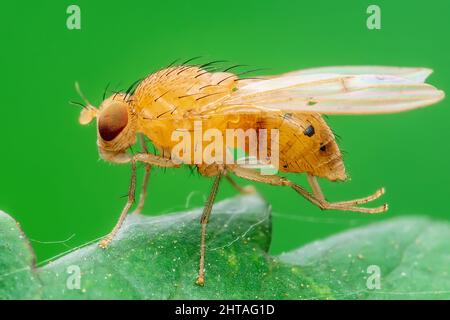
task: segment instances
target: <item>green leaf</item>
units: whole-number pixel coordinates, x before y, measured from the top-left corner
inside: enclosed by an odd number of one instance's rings
[[[40,283],[34,271],[34,255],[26,238],[20,229],[19,225],[8,215],[0,210],[0,300],[9,299],[31,299],[39,297]]]
[[[34,271],[32,261],[33,256],[14,221],[6,216],[0,216],[0,264],[3,276],[0,280],[0,298],[83,299],[376,299],[403,299],[450,299],[450,252],[448,245],[450,238],[450,225],[418,217],[395,219],[348,231],[279,256],[270,256],[268,252],[271,236],[270,206],[257,195],[241,196],[218,203],[214,208],[208,228],[206,264],[206,284],[202,288],[194,284],[198,268],[201,209],[175,214],[153,217],[130,215],[120,233],[107,250],[100,249],[95,243],[76,250]],[[377,269],[380,273],[380,287],[377,287]]]
[[[448,299],[450,295],[450,250],[448,244],[450,240],[450,225],[446,223],[438,223],[425,218],[415,217],[394,219],[349,231],[308,245],[300,249],[281,255],[279,260],[293,265],[302,270],[303,274],[312,279],[315,285],[319,285],[326,291],[319,298],[344,299]],[[368,290],[367,285],[367,280],[373,273],[367,270],[372,266],[380,269],[380,289]]]
[[[106,250],[102,250],[95,244],[85,247],[51,263],[40,271],[41,278],[47,285],[44,294],[44,298],[98,299],[111,299],[115,298],[136,299],[201,298],[254,298],[261,285],[256,279],[267,272],[266,252],[270,243],[270,213],[268,205],[258,197],[239,197],[235,199],[222,202],[214,207],[207,233],[207,251],[206,255],[207,285],[202,288],[194,284],[198,269],[200,234],[200,222],[201,209],[174,215],[167,215],[156,217],[148,217],[141,215],[130,215],[123,226],[119,235]],[[69,290],[66,285],[67,269],[70,265],[79,267],[82,273],[81,280],[81,290]]]

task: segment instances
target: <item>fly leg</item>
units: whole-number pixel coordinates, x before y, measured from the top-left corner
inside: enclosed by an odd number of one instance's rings
[[[123,223],[128,212],[134,201],[135,196],[136,180],[136,162],[133,160],[131,160],[131,165],[132,171],[130,184],[128,192],[128,199],[126,204],[122,211],[116,224],[112,230],[104,239],[100,241],[99,246],[104,249],[106,248],[118,232]]]
[[[206,228],[211,212],[212,208],[218,189],[219,185],[223,172],[219,170],[219,172],[215,179],[211,190],[203,211],[200,222],[201,224],[201,233],[200,254],[199,269],[198,276],[196,282],[197,285],[203,286],[205,281],[205,261],[206,239]]]
[[[365,208],[356,206],[357,204],[364,203],[374,200],[382,194],[381,192],[376,193],[373,195],[362,199],[333,203],[326,201],[318,185],[314,185],[312,189],[316,188],[315,194],[312,194],[300,186],[283,177],[275,175],[262,175],[255,170],[247,169],[240,167],[236,167],[231,169],[237,176],[247,179],[268,184],[282,186],[289,186],[306,199],[320,208],[324,210],[334,210],[358,212],[372,214],[384,212],[388,210],[387,203],[377,208]]]
[[[138,162],[142,162],[151,165],[153,165],[161,167],[179,167],[179,165],[175,163],[170,159],[159,156],[149,153],[138,153],[133,156],[133,160]]]
[[[342,206],[345,210],[345,207],[363,204],[373,201],[377,199],[385,193],[385,192],[384,188],[381,188],[371,195],[362,198],[345,201],[333,202],[332,204],[336,206]],[[310,185],[313,191],[314,196],[322,200],[325,200],[325,198],[316,177],[309,174],[308,173],[307,178],[308,182]],[[387,209],[387,204],[386,206],[386,211]]]
[[[242,187],[241,185],[240,185],[235,181],[234,180],[228,172],[225,176],[225,177],[228,181],[233,187],[236,191],[242,194],[248,194],[255,193],[256,191],[256,189],[252,186],[250,185]]]
[[[152,165],[148,164],[147,164],[145,168],[145,172],[140,194],[138,204],[134,212],[136,214],[142,213],[141,212],[145,202],[145,200],[147,193],[147,188],[151,171]]]
[[[134,213],[138,214],[142,211],[147,193],[147,188],[151,170],[152,166],[151,164],[146,164],[145,167],[145,171],[140,194],[138,203]],[[143,134],[139,135],[141,146],[142,152],[144,153],[148,153],[148,151],[147,146],[145,142],[145,138]]]
[[[104,239],[100,241],[99,246],[102,248],[107,248],[107,247],[113,239],[120,229],[127,214],[134,201],[135,197],[136,181],[136,164],[138,161],[143,162],[150,165],[154,165],[164,167],[176,167],[179,165],[174,163],[169,159],[164,158],[148,153],[138,153],[129,159],[132,169],[131,180],[128,193],[128,200],[119,217],[118,221],[113,229]]]

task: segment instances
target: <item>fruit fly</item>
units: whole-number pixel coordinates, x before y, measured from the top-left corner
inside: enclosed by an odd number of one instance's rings
[[[221,133],[230,128],[278,129],[279,133],[279,172],[305,173],[312,192],[278,174],[264,175],[255,169],[237,164],[205,163],[188,164],[198,169],[200,175],[215,178],[200,220],[200,253],[199,270],[196,283],[203,286],[205,279],[206,228],[221,179],[225,178],[236,188],[242,192],[247,191],[234,182],[232,175],[253,181],[291,188],[306,199],[320,208],[373,214],[384,212],[388,209],[387,204],[373,208],[361,206],[378,198],[384,193],[383,187],[367,197],[345,201],[331,202],[326,199],[317,181],[317,177],[335,181],[345,180],[347,176],[341,154],[333,133],[321,115],[331,114],[367,114],[394,113],[431,105],[443,99],[445,93],[424,82],[432,71],[428,69],[368,66],[329,67],[301,70],[278,75],[255,78],[239,78],[239,74],[232,73],[234,66],[221,71],[208,69],[215,62],[202,65],[187,64],[173,65],[160,70],[139,81],[133,89],[116,93],[104,99],[99,108],[95,108],[80,94],[86,102],[79,119],[81,124],[88,124],[93,118],[97,118],[97,143],[100,156],[107,161],[130,165],[132,170],[127,202],[114,228],[99,244],[101,248],[106,248],[119,230],[135,198],[136,178],[136,164],[141,161],[146,167],[140,197],[136,210],[140,212],[144,203],[150,173],[153,166],[166,167],[179,167],[179,162],[174,161],[171,151],[176,145],[171,136],[174,131],[181,130],[192,133],[195,121],[200,121],[205,128],[217,128]],[[139,139],[143,150],[133,155],[128,149]],[[147,151],[145,138],[150,140],[159,152],[155,154]]]

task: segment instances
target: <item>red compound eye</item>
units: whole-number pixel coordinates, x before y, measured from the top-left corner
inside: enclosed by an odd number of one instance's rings
[[[101,111],[98,121],[98,130],[100,135],[103,140],[107,141],[111,141],[117,137],[123,130],[126,126],[128,122],[128,114],[127,109],[125,105],[121,103],[113,103],[105,109]]]

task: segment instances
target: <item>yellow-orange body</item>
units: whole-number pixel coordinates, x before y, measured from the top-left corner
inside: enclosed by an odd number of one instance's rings
[[[346,178],[345,171],[340,152],[332,132],[323,119],[318,113],[284,113],[280,111],[267,110],[249,105],[229,106],[223,104],[244,83],[253,80],[245,80],[239,81],[237,77],[231,73],[221,72],[211,73],[195,66],[178,66],[161,70],[151,75],[141,82],[130,99],[136,116],[136,133],[141,132],[145,134],[159,150],[162,157],[170,157],[171,151],[177,143],[172,137],[172,133],[177,130],[184,130],[194,135],[194,121],[201,121],[203,131],[213,128],[220,130],[225,137],[225,129],[279,129],[279,161],[280,171],[289,172],[305,172],[332,180],[342,180]],[[197,164],[201,173],[211,175],[211,167],[204,164]]]

